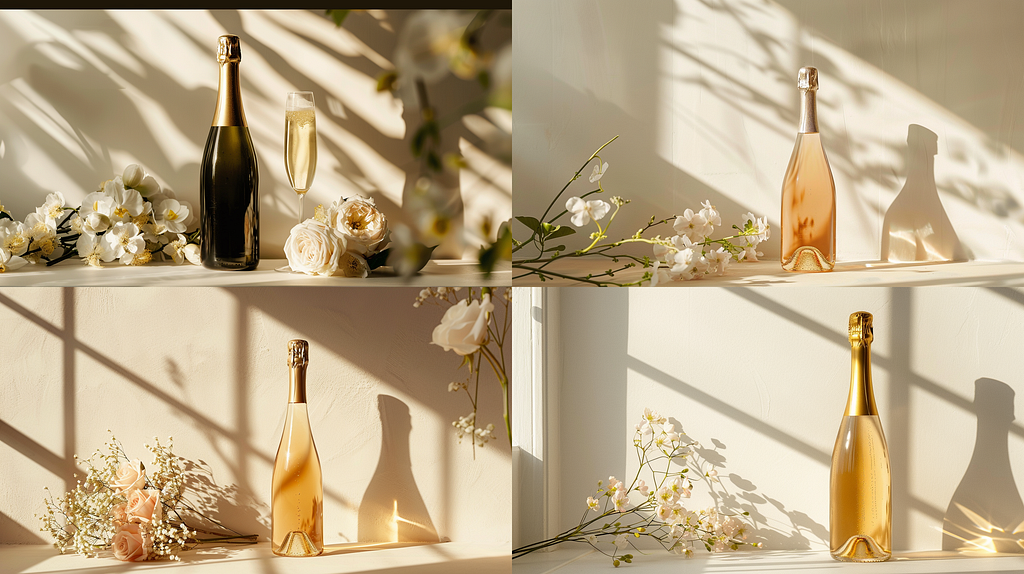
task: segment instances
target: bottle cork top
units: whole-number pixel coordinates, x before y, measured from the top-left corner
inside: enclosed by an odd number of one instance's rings
[[[298,366],[305,367],[308,362],[308,342],[300,339],[297,339],[289,341],[288,346],[289,355],[288,356],[288,364],[289,368]]]
[[[867,312],[859,311],[850,315],[849,324],[849,341],[852,343],[871,343],[873,339],[872,315]]]
[[[218,40],[218,62],[240,62],[241,57],[239,37],[235,35],[221,35]]]
[[[799,70],[798,77],[798,88],[802,90],[818,90],[818,70],[814,67],[803,67]]]

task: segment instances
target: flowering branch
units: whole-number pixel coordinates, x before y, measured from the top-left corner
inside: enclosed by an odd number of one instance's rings
[[[756,261],[760,253],[755,249],[770,233],[766,218],[757,218],[752,213],[744,214],[741,225],[733,225],[734,234],[723,238],[711,239],[714,229],[722,225],[720,214],[710,201],[703,202],[701,211],[686,210],[681,214],[659,219],[652,215],[649,222],[630,237],[608,242],[608,231],[621,208],[631,201],[617,196],[610,197],[609,203],[599,199],[586,201],[586,197],[605,192],[601,181],[609,166],[598,154],[615,140],[617,135],[595,151],[557,194],[539,219],[529,216],[518,216],[514,218],[531,230],[530,236],[521,242],[513,239],[513,254],[530,245],[536,249],[536,256],[513,260],[513,268],[523,272],[512,279],[536,275],[542,282],[553,277],[601,286],[634,286],[648,282],[652,285],[669,280],[691,280],[713,273],[724,274],[730,261]],[[546,267],[559,259],[604,257],[615,263],[628,259],[620,268],[611,267],[602,273],[579,276],[553,271]],[[548,219],[548,214],[568,188],[593,160],[597,160],[589,179],[597,188],[580,196],[570,197],[561,212]],[[598,229],[589,235],[591,242],[585,248],[567,251],[565,244],[549,247],[547,242],[574,234],[592,221]],[[640,257],[614,250],[629,243],[644,243],[652,246],[654,257]],[[616,274],[639,265],[645,269],[654,268],[633,281],[613,281]],[[671,222],[676,235],[664,238],[660,235],[644,237],[650,229]],[[571,227],[555,223],[569,213]],[[600,223],[610,210],[611,214],[605,224]]]
[[[511,446],[511,426],[509,414],[509,393],[505,351],[511,325],[508,306],[512,293],[510,288],[481,288],[477,299],[475,290],[470,288],[466,299],[458,300],[459,288],[440,287],[423,289],[414,302],[414,308],[429,303],[447,309],[441,321],[432,334],[432,343],[464,357],[460,367],[468,366],[469,370],[465,381],[448,383],[448,392],[465,391],[472,407],[472,412],[452,423],[460,443],[463,436],[470,436],[474,454],[477,446],[483,447],[493,437],[494,424],[487,424],[484,428],[477,423],[480,368],[483,361],[489,365],[497,378],[502,391],[503,415],[508,439]],[[497,307],[502,308],[500,323],[494,312]],[[468,389],[472,381],[473,390]]]
[[[599,480],[596,496],[587,497],[587,507],[578,525],[548,539],[513,549],[513,559],[566,542],[584,542],[609,557],[617,568],[621,562],[631,563],[635,556],[621,551],[631,547],[638,550],[634,542],[642,537],[656,541],[664,550],[692,557],[694,547],[702,546],[709,552],[736,550],[745,545],[760,547],[760,543],[746,543],[748,525],[735,515],[724,512],[715,507],[693,511],[684,507],[683,502],[691,496],[695,480],[704,482],[712,491],[717,481],[717,471],[694,450],[700,445],[696,441],[684,442],[685,435],[656,412],[646,407],[641,424],[636,424],[633,443],[639,462],[637,473],[628,485],[612,476],[606,485]],[[645,469],[649,472],[651,485],[641,478]],[[589,519],[591,512],[598,514]]]

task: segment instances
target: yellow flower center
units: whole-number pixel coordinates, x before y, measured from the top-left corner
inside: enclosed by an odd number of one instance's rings
[[[129,213],[127,209],[121,206],[118,206],[114,211],[114,215],[117,217],[121,218],[125,217],[130,214]]]
[[[177,219],[178,218],[178,214],[174,211],[172,210],[168,210],[168,212],[167,219],[172,221]]]
[[[98,201],[95,201],[93,207],[93,211],[98,211]]]
[[[439,236],[443,236],[447,234],[449,227],[449,223],[447,219],[443,218],[437,218],[433,223],[433,230],[435,234]]]

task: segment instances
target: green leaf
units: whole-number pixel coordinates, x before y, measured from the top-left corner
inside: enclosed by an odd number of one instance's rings
[[[6,219],[10,219],[13,220],[13,218],[8,212],[4,211],[0,211],[0,220]]]
[[[565,250],[565,245],[558,245],[558,246],[550,248],[544,250],[544,252],[558,251],[562,251]]]
[[[472,369],[472,355],[464,355],[463,358],[462,362],[458,368],[456,369],[458,370],[462,368],[463,366],[470,365],[471,371]]]
[[[574,228],[562,226],[556,226],[552,232],[546,236],[546,239],[553,239],[570,235],[577,233]]]
[[[376,91],[378,92],[391,91],[394,87],[394,85],[398,78],[397,72],[393,71],[387,71],[383,73],[378,77],[377,82]]]
[[[372,270],[386,265],[391,249],[389,248],[383,250],[380,252],[366,258],[369,269]]]
[[[340,27],[349,14],[350,14],[351,10],[325,10],[326,15],[330,16],[337,26]]]
[[[479,267],[484,272],[485,277],[489,277],[494,268],[499,261],[511,259],[512,251],[512,238],[510,229],[506,226],[503,232],[492,245],[481,248],[478,255]]]
[[[486,90],[490,88],[490,76],[487,70],[483,70],[477,75],[477,80],[482,88]]]
[[[436,153],[432,150],[427,153],[426,162],[429,168],[438,173],[442,171],[442,167],[440,159]]]
[[[538,219],[528,216],[516,216],[515,219],[519,221],[530,229],[535,232],[540,232],[540,223]]]

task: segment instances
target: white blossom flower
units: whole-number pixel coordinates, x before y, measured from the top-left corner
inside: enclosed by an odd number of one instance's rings
[[[22,257],[14,255],[8,250],[0,248],[0,273],[15,270],[29,263]]]
[[[587,501],[587,505],[591,510],[598,511],[599,509],[599,500],[592,497],[588,497]]]
[[[701,215],[709,225],[716,227],[721,226],[722,223],[720,215],[716,208],[711,204],[710,200],[702,201],[702,208],[700,212]]]
[[[138,227],[132,223],[118,222],[110,230],[101,237],[104,244],[104,255],[109,254],[110,259],[102,259],[107,262],[117,257],[123,264],[129,265],[135,262],[135,258],[142,255],[145,250],[145,241]]]
[[[135,218],[149,213],[152,208],[151,204],[145,201],[139,191],[125,188],[119,175],[111,180],[107,180],[103,185],[103,193],[113,200],[113,207],[110,218],[114,222],[130,222]]]
[[[200,246],[194,243],[190,243],[184,247],[183,252],[187,260],[194,265],[202,265],[200,254]]]
[[[624,490],[618,490],[612,498],[615,510],[620,513],[625,511],[627,506],[629,502],[628,497],[628,493]]]
[[[592,183],[596,183],[603,177],[606,172],[608,168],[608,163],[604,162],[603,164],[595,165],[593,170],[588,180]]]
[[[28,248],[31,238],[27,228],[23,223],[9,219],[2,219],[0,222],[0,250],[5,250],[11,257],[23,255]]]
[[[115,258],[113,250],[101,237],[91,233],[84,233],[77,239],[76,246],[79,255],[87,265],[98,268],[102,266],[101,261],[111,261]]]
[[[614,541],[614,545],[618,548],[622,549],[628,547],[629,543],[628,538],[628,534],[623,533],[616,536]]]
[[[639,479],[636,490],[643,496],[648,497],[650,492],[650,489],[643,479]]]
[[[680,496],[668,486],[661,486],[656,493],[656,499],[665,504],[670,504],[676,502]]]
[[[585,536],[585,540],[592,545],[595,545],[597,542],[597,536],[593,534],[590,534]]]
[[[722,247],[719,247],[716,251],[711,251],[708,255],[708,259],[710,263],[710,270],[720,275],[724,275],[728,266],[732,259],[732,255]]]
[[[673,227],[678,234],[683,235],[695,243],[704,241],[713,231],[713,225],[709,223],[701,212],[695,212],[688,208],[674,221]]]
[[[36,208],[35,213],[44,218],[55,220],[59,219],[63,212],[66,202],[62,193],[58,192],[53,192],[48,194],[43,205]]]
[[[188,202],[180,201],[173,199],[166,199],[157,204],[154,214],[156,222],[163,223],[169,233],[183,233],[191,219],[191,207]]]
[[[184,251],[187,244],[187,240],[184,235],[177,233],[175,239],[169,242],[164,246],[162,251],[172,259],[176,264],[180,264],[184,263],[186,259]]]
[[[570,219],[571,223],[578,228],[588,224],[591,220],[598,221],[602,219],[610,210],[610,204],[601,200],[584,201],[579,197],[572,197],[566,202],[566,210],[573,214]]]

